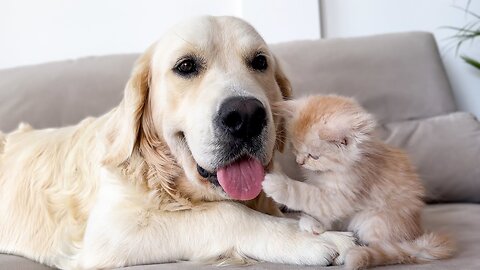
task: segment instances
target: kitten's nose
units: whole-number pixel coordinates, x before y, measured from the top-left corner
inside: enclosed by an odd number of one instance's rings
[[[304,165],[305,163],[305,157],[299,156],[296,157],[296,162],[300,165]]]

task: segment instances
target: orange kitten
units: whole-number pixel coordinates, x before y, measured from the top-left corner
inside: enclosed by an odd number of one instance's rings
[[[330,229],[345,229],[355,232],[363,246],[351,249],[344,258],[347,268],[356,269],[379,265],[403,263],[417,263],[450,257],[454,250],[453,244],[448,237],[434,233],[424,234],[420,224],[420,217],[423,206],[424,189],[407,156],[403,151],[385,144],[373,135],[376,124],[374,118],[352,99],[338,96],[314,96],[300,100],[283,102],[280,106],[287,111],[287,124],[293,152],[306,177],[306,182],[295,181],[282,174],[276,173],[267,175],[263,183],[265,192],[276,201],[292,209],[304,212],[298,224],[304,230],[318,234]]]

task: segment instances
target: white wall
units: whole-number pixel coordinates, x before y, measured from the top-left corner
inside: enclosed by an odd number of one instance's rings
[[[296,0],[171,0],[167,1],[151,0],[0,0],[0,68],[4,68],[87,56],[119,53],[140,52],[161,36],[163,32],[174,24],[189,17],[208,14],[213,15],[232,15],[245,18],[255,26],[268,42],[272,43],[296,39],[312,39],[320,37],[319,11],[318,0],[303,0],[300,6]]]
[[[322,11],[322,22],[323,38],[358,36],[403,31],[420,30],[434,32],[437,41],[460,109],[472,112],[480,118],[480,71],[474,69],[466,64],[455,55],[455,42],[447,38],[455,33],[442,27],[447,26],[462,26],[473,19],[452,6],[465,7],[468,0],[345,0],[321,0],[320,4]],[[480,38],[473,43],[466,43],[460,52],[480,59]],[[470,11],[480,14],[480,0],[471,0]]]

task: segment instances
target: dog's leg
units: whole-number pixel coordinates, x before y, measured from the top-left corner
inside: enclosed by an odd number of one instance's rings
[[[180,260],[188,260],[202,262],[217,260],[223,256],[233,254],[268,262],[307,265],[328,265],[340,254],[353,245],[353,238],[347,233],[326,232],[319,237],[300,231],[295,220],[270,216],[257,212],[237,203],[229,202],[205,203],[205,209],[170,212],[156,212],[140,209],[133,210],[129,207],[124,207],[122,212],[119,205],[112,207],[103,207],[93,212],[85,235],[83,248],[78,258],[79,268],[106,268],[137,264],[170,262]]]
[[[3,152],[6,138],[6,137],[0,130],[0,156]]]

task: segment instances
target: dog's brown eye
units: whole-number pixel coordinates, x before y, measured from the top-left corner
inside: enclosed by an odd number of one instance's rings
[[[177,74],[184,76],[190,76],[194,75],[198,73],[198,67],[195,60],[193,59],[186,59],[179,62],[179,63],[175,65],[174,70]]]
[[[268,65],[266,57],[264,55],[258,54],[260,55],[256,55],[252,60],[250,64],[253,69],[259,71],[263,71],[267,69],[268,67]]]

